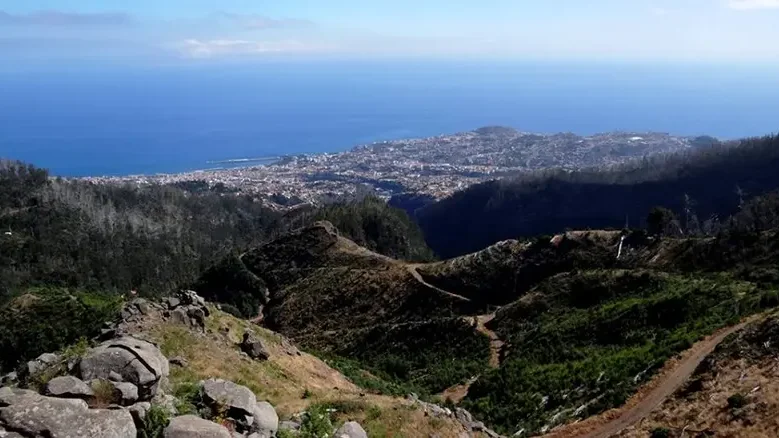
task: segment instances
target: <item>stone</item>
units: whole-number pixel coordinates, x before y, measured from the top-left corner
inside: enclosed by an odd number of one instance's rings
[[[240,345],[241,350],[248,355],[252,359],[264,361],[269,359],[270,354],[267,348],[264,344],[261,339],[257,338],[254,334],[250,332],[244,333],[242,342]]]
[[[18,373],[14,371],[7,374],[1,377],[0,378],[0,386],[8,386],[17,384],[19,380],[18,375]]]
[[[359,424],[355,422],[347,422],[336,431],[333,438],[368,438],[366,431]]]
[[[60,356],[56,354],[50,353],[44,353],[34,360],[27,362],[27,371],[28,375],[35,375],[39,374],[44,371],[48,368],[59,362]]]
[[[192,307],[187,310],[187,315],[191,320],[192,326],[200,328],[205,328],[206,319],[206,315],[203,309],[199,307]]]
[[[136,423],[137,424],[141,423],[145,418],[148,412],[151,408],[151,403],[147,402],[138,402],[127,408]]]
[[[134,404],[139,398],[139,394],[138,387],[128,382],[110,382],[114,387],[118,396],[119,396],[121,405],[128,406]]]
[[[17,395],[7,407],[0,408],[0,422],[10,429],[29,436],[43,436],[53,438],[72,438],[79,437],[102,438],[136,438],[137,431],[131,415],[127,410],[106,410],[100,409],[90,410],[84,400],[55,398],[26,393]]]
[[[169,362],[170,364],[185,368],[189,365],[189,364],[188,360],[180,356],[176,356],[176,357],[170,359]]]
[[[0,426],[0,438],[24,438],[23,436],[15,432],[11,432]]]
[[[168,307],[168,308],[172,310],[176,308],[181,304],[181,300],[179,298],[173,297],[169,297],[166,299],[166,303]]]
[[[138,387],[139,398],[145,401],[155,396],[160,380],[169,375],[169,365],[167,359],[156,346],[148,342],[127,336],[117,339],[108,341],[89,351],[81,361],[79,366],[82,380],[109,379],[112,372],[120,375],[124,381],[131,383]]]
[[[209,379],[203,383],[202,391],[203,399],[211,408],[219,408],[227,410],[227,415],[231,418],[241,420],[246,416],[250,416],[254,415],[257,408],[257,404],[256,397],[252,391],[245,387],[222,379]]]
[[[114,371],[110,371],[107,379],[113,382],[122,382],[125,380],[124,379],[121,374],[118,373]]]
[[[279,430],[297,431],[301,429],[301,424],[297,422],[293,421],[283,421],[279,423]]]
[[[164,432],[164,438],[232,438],[230,432],[224,427],[218,424],[200,418],[192,415],[173,418]]]
[[[250,431],[253,432],[266,435],[269,437],[275,436],[279,428],[279,418],[273,406],[269,403],[265,401],[257,402],[255,411],[253,416],[254,420],[251,424]]]
[[[181,307],[179,307],[171,312],[170,318],[173,323],[185,325],[189,325],[189,317],[187,313],[187,310]]]
[[[87,399],[94,395],[93,391],[86,383],[75,377],[71,376],[61,376],[53,379],[48,382],[45,389],[46,394],[56,397],[65,398],[78,398]]]
[[[144,315],[147,315],[151,313],[151,308],[147,300],[140,298],[135,300],[134,299],[133,303],[140,313]]]

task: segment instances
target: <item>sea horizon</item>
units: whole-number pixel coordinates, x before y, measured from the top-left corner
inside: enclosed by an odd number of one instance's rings
[[[713,69],[707,66],[657,66],[618,64],[473,62],[461,63],[453,61],[403,62],[394,60],[382,62],[282,62],[221,68],[198,66],[126,69],[105,68],[63,70],[63,74],[33,71],[26,74],[0,73],[0,156],[50,169],[53,175],[70,177],[168,174],[207,169],[210,163],[290,155],[340,152],[379,141],[425,137],[469,131],[486,126],[507,126],[524,132],[545,133],[569,132],[584,135],[607,132],[661,132],[679,136],[710,135],[724,140],[772,134],[779,114],[779,78],[773,70]]]

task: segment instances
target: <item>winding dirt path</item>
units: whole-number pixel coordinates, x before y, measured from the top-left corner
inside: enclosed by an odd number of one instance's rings
[[[482,315],[474,317],[476,325],[476,330],[490,338],[490,366],[497,369],[500,365],[501,353],[505,344],[494,331],[487,328],[486,325],[495,318],[495,313],[487,315]]]
[[[408,271],[418,282],[427,287],[445,295],[465,301],[471,301],[471,300],[461,295],[456,294],[442,289],[435,286],[427,282],[422,276],[417,269],[419,265],[411,264],[406,265]]]
[[[655,378],[639,390],[624,406],[574,424],[568,425],[542,436],[544,438],[608,438],[618,434],[627,428],[639,422],[650,414],[685,383],[704,359],[710,354],[730,335],[736,333],[749,324],[765,317],[765,315],[755,315],[734,326],[719,330],[707,338],[697,343],[691,348],[683,353],[680,358],[670,360]]]

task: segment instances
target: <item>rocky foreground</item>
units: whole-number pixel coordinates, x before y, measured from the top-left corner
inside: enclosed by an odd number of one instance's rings
[[[46,353],[22,366],[18,371],[2,377],[0,392],[0,438],[38,437],[69,438],[201,437],[214,438],[297,436],[316,426],[321,434],[323,423],[328,436],[343,438],[367,438],[368,434],[361,424],[348,418],[334,424],[320,412],[299,408],[300,395],[293,401],[281,394],[286,390],[278,381],[245,370],[273,369],[274,373],[282,373],[286,382],[303,379],[291,375],[296,371],[272,367],[276,364],[290,363],[308,373],[304,397],[329,397],[334,390],[337,397],[353,396],[385,405],[394,404],[415,411],[408,422],[413,428],[415,421],[437,421],[437,432],[403,436],[435,436],[439,437],[480,436],[484,427],[463,410],[452,411],[414,398],[403,400],[368,396],[324,364],[301,352],[283,337],[246,330],[247,324],[222,313],[193,292],[184,292],[157,303],[137,298],[124,307],[120,321],[109,324],[92,346],[78,345],[57,353]],[[211,355],[210,347],[216,340],[222,344],[225,362],[242,362],[247,386],[221,377],[223,364],[208,364],[214,375],[195,381],[195,377],[206,377],[202,369],[203,358]],[[172,337],[180,343],[193,343],[184,355],[167,357],[162,350],[175,350],[178,346],[170,346]],[[277,399],[287,420],[282,422],[275,406],[256,395],[266,391]],[[325,389],[319,379],[338,386]],[[257,390],[257,384],[262,381],[268,386]]]

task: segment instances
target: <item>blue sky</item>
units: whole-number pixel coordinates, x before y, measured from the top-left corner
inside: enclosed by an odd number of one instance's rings
[[[667,61],[779,62],[779,0],[366,0],[25,0],[0,0],[0,59],[29,60],[84,59],[123,59],[140,62],[151,60],[194,60],[259,59],[272,56],[422,56],[572,59]]]

